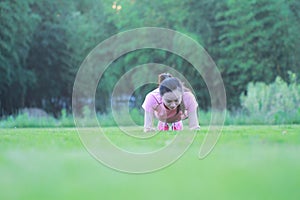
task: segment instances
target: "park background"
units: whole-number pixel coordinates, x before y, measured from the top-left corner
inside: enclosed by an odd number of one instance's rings
[[[294,0],[148,0],[50,0],[1,0],[0,5],[0,138],[0,189],[0,199],[139,199],[298,199],[300,180],[299,136],[300,110],[300,47],[300,1]],[[221,138],[212,154],[202,161],[197,160],[198,147],[204,139],[204,134],[198,134],[193,144],[185,156],[171,166],[153,174],[137,175],[123,174],[101,165],[85,151],[77,135],[72,114],[72,93],[76,74],[80,66],[91,50],[108,38],[121,32],[142,27],[158,27],[171,29],[184,34],[196,41],[206,50],[216,64],[223,78],[227,97],[227,108],[224,131]],[[134,67],[149,63],[158,63],[170,66],[185,76],[195,93],[199,106],[199,118],[203,133],[207,132],[211,117],[211,106],[210,97],[203,79],[187,61],[169,52],[155,49],[140,49],[122,56],[113,62],[105,72],[99,83],[96,95],[96,108],[98,119],[112,134],[112,138],[118,145],[140,149],[139,143],[131,143],[122,137],[111,114],[111,92],[120,77]],[[139,88],[133,93],[134,101],[125,104],[125,109],[129,109],[132,119],[139,125],[143,125],[143,112],[141,105],[147,92],[155,88],[157,84],[148,84]],[[154,149],[167,143],[175,134],[171,133],[160,136],[150,147]],[[132,77],[132,82],[139,82],[145,78],[144,74],[151,73],[151,68],[138,77]]]
[[[299,52],[299,12],[300,5],[299,1],[285,0],[239,1],[190,0],[186,1],[156,0],[149,1],[145,0],[99,1],[93,0],[71,1],[43,1],[25,0],[23,1],[1,1],[0,7],[1,15],[0,33],[1,37],[0,74],[0,115],[4,120],[11,116],[10,120],[25,108],[37,108],[41,109],[57,119],[71,114],[72,92],[76,74],[82,62],[93,48],[113,35],[124,31],[142,27],[160,27],[172,29],[187,35],[199,43],[208,53],[216,64],[223,78],[227,97],[227,107],[231,114],[227,123],[234,123],[233,117],[237,115],[236,119],[241,119],[240,113],[247,116],[254,114],[253,120],[235,122],[239,123],[299,123],[299,72],[300,61]],[[199,110],[205,112],[210,110],[210,98],[206,85],[199,73],[184,59],[167,51],[152,49],[140,49],[126,54],[117,59],[110,65],[101,78],[96,95],[96,110],[99,115],[109,115],[111,108],[111,91],[121,76],[136,66],[149,63],[158,63],[170,66],[185,76],[194,91],[199,103]],[[146,94],[157,85],[147,84],[135,90],[133,96],[135,101],[131,103],[131,109],[135,107],[133,115],[142,114],[141,104]],[[133,83],[145,79],[144,74],[152,73],[150,68],[138,77],[131,77]],[[28,115],[29,110],[22,119]]]

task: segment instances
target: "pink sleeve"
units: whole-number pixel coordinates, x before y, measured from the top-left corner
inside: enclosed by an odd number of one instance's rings
[[[156,100],[154,95],[150,93],[150,94],[147,95],[145,99],[143,104],[142,105],[143,109],[148,112],[153,112],[154,110],[158,105],[158,101]]]
[[[197,109],[198,105],[197,101],[196,100],[194,95],[190,92],[185,92],[184,94],[184,98],[183,98],[185,106],[188,111],[188,112],[195,111]]]

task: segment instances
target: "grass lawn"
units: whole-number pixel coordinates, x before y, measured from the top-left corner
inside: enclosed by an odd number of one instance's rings
[[[199,149],[208,127],[204,127],[197,135],[193,143],[181,158],[171,165],[165,168],[152,173],[142,174],[133,174],[123,173],[109,168],[92,157],[83,146],[75,129],[52,128],[36,129],[0,129],[0,199],[6,200],[15,199],[29,200],[62,199],[103,199],[142,200],[155,199],[198,199],[268,199],[272,200],[279,199],[300,199],[300,129],[299,125],[284,125],[280,126],[225,126],[217,144],[211,153],[201,161],[198,157]],[[125,138],[124,134],[117,128],[105,128],[111,133],[113,142],[124,147],[149,148],[156,148],[173,138],[175,134],[165,133],[159,133],[159,137],[141,143],[137,143]],[[179,134],[187,133],[184,131]]]

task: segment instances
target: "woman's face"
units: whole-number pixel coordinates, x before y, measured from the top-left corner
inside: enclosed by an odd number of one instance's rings
[[[182,100],[182,92],[179,90],[178,89],[174,90],[175,91],[165,93],[162,97],[162,100],[164,104],[167,108],[171,110],[176,109],[179,104],[180,106],[180,104]]]

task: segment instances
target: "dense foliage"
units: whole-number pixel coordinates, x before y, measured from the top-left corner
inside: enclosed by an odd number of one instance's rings
[[[256,121],[263,121],[266,123],[274,123],[278,124],[293,123],[299,123],[300,109],[300,86],[295,83],[296,78],[295,74],[289,73],[290,77],[290,83],[289,85],[285,82],[278,76],[274,82],[268,85],[264,83],[259,82],[255,83],[249,83],[247,88],[248,94],[246,95],[241,95],[241,102],[243,107],[248,115],[252,116],[258,120]]]
[[[300,2],[295,0],[252,0],[248,1],[238,0],[189,0],[185,1],[173,0],[123,0],[115,1],[93,0],[71,1],[54,0],[50,1],[42,0],[1,0],[0,5],[0,111],[0,115],[16,113],[22,107],[40,107],[56,115],[61,113],[61,109],[71,110],[71,103],[72,89],[76,73],[83,60],[94,47],[102,41],[119,32],[145,26],[169,28],[184,33],[196,40],[205,48],[216,63],[221,73],[225,84],[229,109],[240,107],[240,95],[247,91],[248,82],[259,82],[270,83],[274,81],[276,77],[281,77],[284,81],[289,81],[288,70],[299,75],[300,58],[299,54],[300,10]],[[201,108],[209,110],[210,98],[206,86],[201,77],[196,75],[195,70],[183,59],[170,53],[159,50],[146,49],[129,53],[119,58],[105,73],[99,84],[97,95],[97,109],[101,112],[106,112],[109,107],[112,88],[123,74],[135,66],[151,62],[160,63],[171,66],[184,75],[196,92]],[[145,93],[152,89],[154,85],[145,85],[134,92],[139,106]],[[142,76],[135,79],[143,79],[146,77]]]

